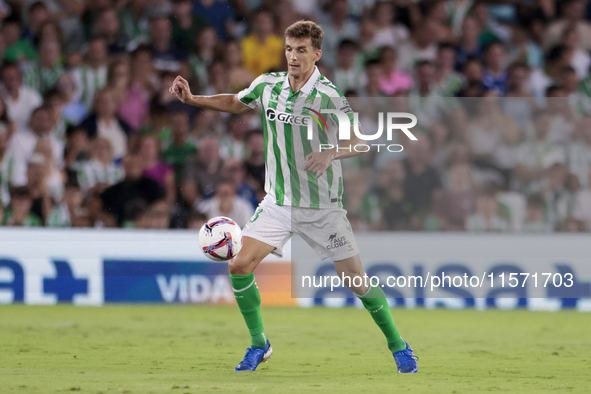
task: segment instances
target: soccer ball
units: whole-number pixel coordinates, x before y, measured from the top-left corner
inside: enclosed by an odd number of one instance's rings
[[[241,230],[237,223],[227,217],[219,216],[209,220],[204,224],[200,230],[198,240],[200,246],[204,254],[209,258],[215,261],[224,261],[229,260],[238,254],[242,247],[243,239]]]

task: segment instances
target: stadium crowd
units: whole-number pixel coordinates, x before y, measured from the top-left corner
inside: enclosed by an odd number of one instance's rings
[[[353,108],[377,99],[374,108],[406,108],[420,119],[413,143],[397,135],[405,151],[397,153],[373,153],[344,161],[345,206],[355,230],[478,231],[543,233],[557,231],[591,231],[591,23],[591,7],[583,0],[478,1],[270,0],[0,0],[0,224],[8,226],[175,228],[199,228],[207,217],[226,215],[244,226],[263,196],[265,140],[258,111],[232,115],[182,105],[168,90],[176,75],[185,76],[196,94],[237,93],[263,72],[285,70],[282,31],[300,18],[318,21],[324,29],[323,57],[317,67],[349,98]],[[373,133],[375,112],[360,119],[366,132]]]

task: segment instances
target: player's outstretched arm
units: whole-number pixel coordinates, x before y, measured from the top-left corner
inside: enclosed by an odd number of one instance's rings
[[[192,95],[188,82],[180,76],[177,76],[170,88],[170,92],[176,96],[180,101],[186,104],[198,107],[206,108],[229,113],[238,114],[245,112],[251,108],[241,102],[236,94],[220,94],[209,96]]]

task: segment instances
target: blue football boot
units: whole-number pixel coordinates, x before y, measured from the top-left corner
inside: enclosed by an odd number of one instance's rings
[[[253,347],[247,348],[246,354],[244,358],[233,370],[237,372],[244,371],[255,371],[258,365],[262,362],[267,362],[271,357],[273,353],[273,350],[270,343],[268,339],[265,348],[259,348]]]
[[[418,371],[418,367],[417,362],[420,359],[416,356],[415,356],[412,349],[405,340],[406,345],[406,349],[401,350],[393,353],[393,355],[397,365],[399,373],[415,373]]]

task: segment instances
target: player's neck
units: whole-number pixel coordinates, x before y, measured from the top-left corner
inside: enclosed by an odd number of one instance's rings
[[[297,77],[293,76],[290,73],[289,77],[289,81],[292,92],[298,92],[308,81],[315,70],[315,66],[312,66],[306,73],[301,76]]]

